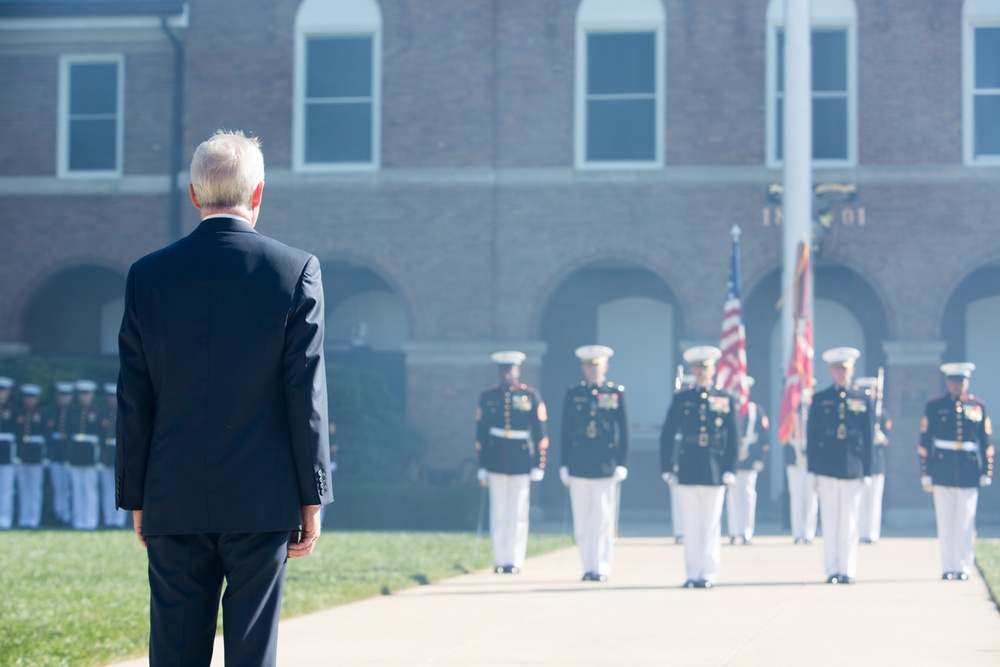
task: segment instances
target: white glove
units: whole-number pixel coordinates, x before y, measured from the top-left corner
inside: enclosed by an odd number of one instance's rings
[[[614,472],[614,478],[618,481],[624,481],[627,477],[628,473],[627,469],[623,466],[616,466]]]
[[[869,476],[864,476],[862,480],[864,488],[865,487],[871,487],[872,485],[872,478]]]
[[[761,461],[756,461],[752,463],[752,470],[757,472],[761,472],[762,471],[764,467],[764,463]]]
[[[736,478],[734,473],[730,472],[725,472],[722,476],[722,481],[724,485],[729,486],[734,486],[736,482]]]
[[[810,486],[814,491],[818,492],[819,482],[818,484],[818,479],[815,473],[808,473],[807,479]]]
[[[666,482],[669,486],[673,487],[677,482],[677,478],[675,474],[670,472],[664,472],[661,476],[664,482]]]
[[[331,461],[330,466],[331,473],[337,471],[338,465],[336,462],[332,462]]]
[[[478,481],[481,485],[486,485],[488,478],[488,473],[485,468],[481,468],[477,470],[476,476]]]
[[[559,470],[559,475],[560,479],[564,486],[569,486],[570,482],[570,477],[567,466],[562,466]]]
[[[882,431],[880,427],[876,426],[874,433],[873,440],[873,444],[877,446],[881,446],[885,445],[888,441],[887,437]]]
[[[985,487],[990,486],[992,482],[992,478],[987,475],[981,475],[979,482],[980,487]]]
[[[933,480],[931,476],[927,475],[923,475],[920,479],[921,484],[924,489],[928,491],[932,490],[933,484]]]
[[[531,481],[536,482],[542,481],[544,477],[544,470],[537,468],[532,468],[529,473],[529,477]]]

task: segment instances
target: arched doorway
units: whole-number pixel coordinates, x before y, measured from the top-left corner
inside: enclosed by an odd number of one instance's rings
[[[34,293],[24,309],[22,319],[22,337],[33,353],[64,355],[117,355],[117,336],[123,310],[125,282],[125,276],[113,270],[97,266],[80,266],[63,270],[47,279]]]
[[[970,382],[970,392],[984,401],[992,422],[996,425],[1000,416],[1000,351],[996,344],[997,332],[1000,328],[1000,261],[976,270],[956,287],[945,308],[942,325],[942,334],[946,342],[943,361],[971,361],[977,365]],[[980,512],[1000,515],[1000,491],[995,484],[980,490],[979,505]],[[944,391],[943,379],[941,385],[928,393],[932,395]]]
[[[647,269],[629,263],[608,261],[590,264],[566,277],[552,293],[542,317],[541,337],[548,345],[542,372],[542,392],[549,409],[549,432],[552,444],[550,468],[556,471],[559,460],[559,431],[562,413],[562,403],[567,387],[580,381],[583,375],[574,351],[578,346],[595,343],[607,345],[615,349],[608,375],[609,379],[625,386],[627,411],[630,427],[629,482],[622,486],[622,512],[630,517],[648,513],[662,519],[666,510],[668,493],[660,478],[658,441],[659,431],[672,396],[678,344],[679,314],[675,297],[663,280]],[[549,513],[564,511],[564,491],[556,475],[549,474],[542,486],[542,504]]]
[[[389,283],[372,269],[356,264],[340,261],[325,261],[323,265],[324,292],[326,300],[326,355],[330,362],[378,371],[384,376],[389,389],[398,401],[401,409],[405,412],[406,392],[405,356],[401,347],[410,337],[409,317],[404,302]]]

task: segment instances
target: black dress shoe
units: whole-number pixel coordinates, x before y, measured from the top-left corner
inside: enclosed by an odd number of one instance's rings
[[[955,573],[955,579],[964,581],[969,579],[969,575],[968,574],[964,572],[959,572],[961,573]]]
[[[592,574],[590,580],[596,582],[606,582],[608,579],[606,575],[596,574]]]
[[[581,581],[591,581],[593,576],[592,573],[586,572],[582,577]]]
[[[683,584],[682,588],[695,588],[697,583],[692,580],[688,580]]]
[[[682,536],[677,536],[674,538],[675,544],[683,544],[684,542],[684,537]]]
[[[748,537],[744,537],[743,540],[743,546],[747,546],[751,545],[752,538]]]
[[[499,566],[499,565],[494,568],[494,573],[500,574],[505,572],[505,570],[504,566]]]
[[[842,584],[854,584],[855,582],[854,578],[850,577],[846,575],[838,575],[837,579],[837,583]]]
[[[729,544],[731,545],[735,545],[736,543],[736,539],[738,539],[734,536],[730,536],[729,540]]]
[[[946,572],[942,574],[941,579],[944,580],[951,580],[955,579],[955,574],[951,572]]]
[[[804,538],[796,537],[794,540],[793,545],[797,545],[805,543],[805,542]]]
[[[709,589],[713,588],[714,584],[709,581],[700,581],[696,583],[696,587],[705,589]]]
[[[839,583],[839,577],[836,575],[832,575],[827,578],[826,583],[829,584],[835,584]]]
[[[863,537],[859,538],[859,543],[864,544],[872,544],[872,540],[870,538],[866,537]]]
[[[515,566],[509,565],[503,567],[503,572],[509,574],[519,574],[519,568]]]

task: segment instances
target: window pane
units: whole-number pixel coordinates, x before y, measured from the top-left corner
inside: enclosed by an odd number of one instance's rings
[[[372,161],[372,104],[365,102],[355,103],[323,104],[310,104],[306,106],[305,151],[305,162],[310,163],[366,163]]]
[[[655,33],[607,33],[587,34],[587,84],[588,94],[654,93],[655,89]]]
[[[813,99],[813,159],[847,159],[847,100],[843,98],[834,99]]]
[[[655,100],[592,100],[587,103],[587,161],[651,161],[655,159]]]
[[[784,91],[784,35],[783,30],[778,29],[776,37],[776,65],[777,69],[776,73],[777,91],[780,93]]]
[[[114,63],[96,63],[94,64],[76,64],[71,66],[70,83],[70,97],[69,110],[71,115],[90,114],[117,114],[117,82],[118,66]]]
[[[847,91],[847,34],[843,29],[834,31],[812,31],[812,87],[814,91]]]
[[[372,93],[372,37],[368,36],[313,38],[307,41],[306,94],[307,98],[354,97],[370,97]]]
[[[975,97],[974,106],[975,148],[975,156],[989,155],[994,156],[1000,156],[1000,95],[981,95]]]
[[[70,171],[103,170],[116,170],[116,138],[117,122],[113,119],[106,120],[74,120],[69,123],[69,167]]]
[[[975,33],[975,88],[1000,88],[1000,27],[992,27],[990,28],[976,28]]]

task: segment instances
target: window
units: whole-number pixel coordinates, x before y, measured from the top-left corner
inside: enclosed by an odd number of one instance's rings
[[[583,0],[578,11],[577,20],[576,166],[580,168],[642,168],[662,166],[664,150],[664,38],[665,18],[660,1],[634,0],[623,2],[604,0]]]
[[[60,92],[58,146],[58,170],[60,176],[119,176],[122,170],[123,62],[121,56],[71,56],[62,58],[60,66]]]
[[[968,0],[963,8],[963,89],[964,160],[966,164],[1000,164],[1000,0]]]
[[[381,16],[375,0],[306,0],[299,9],[296,22],[296,100],[294,125],[295,147],[295,166],[297,170],[361,170],[377,168],[379,161]]]
[[[856,95],[856,14],[852,0],[815,0],[812,5],[811,60],[813,161],[816,166],[843,166],[856,164],[857,124]],[[784,53],[783,0],[771,0],[768,10],[768,124],[767,164],[777,167],[783,159],[784,105]]]

